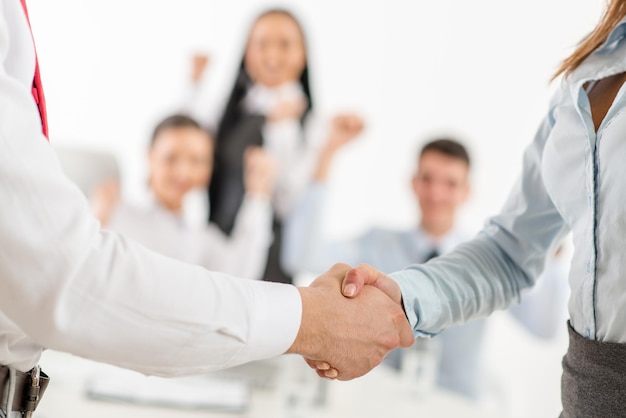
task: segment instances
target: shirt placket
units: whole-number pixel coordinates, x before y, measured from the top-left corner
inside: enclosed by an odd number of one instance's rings
[[[596,330],[596,302],[595,298],[596,284],[597,233],[596,223],[597,203],[597,155],[596,151],[597,137],[591,114],[590,104],[586,93],[583,88],[584,83],[589,80],[580,80],[572,89],[572,95],[578,114],[586,132],[585,159],[584,163],[585,177],[585,192],[588,222],[590,226],[591,241],[585,264],[582,306],[584,325],[583,334],[585,338],[595,338]]]

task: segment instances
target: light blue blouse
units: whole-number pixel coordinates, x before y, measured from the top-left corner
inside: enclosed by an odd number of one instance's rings
[[[575,248],[569,279],[571,294],[569,304],[570,321],[577,332],[589,339],[626,343],[626,250],[626,98],[623,85],[596,134],[584,84],[626,71],[626,21],[622,21],[612,32],[606,42],[591,55],[568,77],[564,79],[551,101],[548,112],[523,157],[523,171],[500,214],[491,218],[477,238],[460,246],[456,250],[425,265],[414,265],[391,275],[401,287],[406,311],[416,335],[432,335],[449,326],[502,309],[518,299],[522,289],[533,285],[558,243],[571,230]]]

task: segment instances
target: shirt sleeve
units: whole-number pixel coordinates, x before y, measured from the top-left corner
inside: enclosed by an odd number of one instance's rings
[[[263,128],[264,146],[268,151],[278,162],[278,173],[275,194],[275,209],[281,218],[286,217],[305,194],[310,183],[318,160],[325,133],[323,127],[315,115],[309,115],[303,128],[298,120],[285,120],[278,122],[267,122]]]
[[[210,265],[212,269],[229,273],[246,279],[261,279],[266,266],[269,248],[272,242],[272,224],[273,216],[269,198],[246,196],[239,210],[232,233],[228,236],[224,234],[217,228],[206,231],[205,247]]]
[[[292,286],[236,279],[195,266],[185,264],[154,253],[119,234],[101,230],[80,190],[64,176],[52,149],[43,137],[38,112],[29,89],[8,74],[4,67],[10,44],[6,22],[0,9],[0,167],[0,310],[29,336],[24,344],[34,344],[150,374],[169,376],[200,373],[278,355],[286,351],[295,339],[301,319],[301,301],[297,289]]]
[[[487,315],[497,309],[504,309],[512,302],[518,300],[522,289],[532,286],[544,268],[548,256],[570,230],[553,204],[544,186],[541,174],[541,163],[543,148],[554,122],[551,110],[540,126],[534,140],[525,151],[523,161],[523,171],[499,215],[492,217],[474,240],[459,246],[449,254],[422,265],[415,265],[391,275],[401,287],[406,313],[417,335],[433,335],[452,325],[462,323],[474,318]]]
[[[363,245],[372,241],[367,234],[356,238],[340,240],[333,240],[329,239],[326,232],[324,210],[327,192],[327,186],[323,183],[317,182],[310,185],[305,195],[285,219],[283,236],[284,244],[281,249],[281,258],[284,268],[293,274],[305,272],[319,274],[325,271],[332,265],[339,262],[353,265],[362,261]]]

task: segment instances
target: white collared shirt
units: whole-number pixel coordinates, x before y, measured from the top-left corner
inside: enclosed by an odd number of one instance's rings
[[[45,347],[149,374],[180,375],[205,372],[278,355],[287,350],[297,335],[301,317],[301,299],[296,288],[289,285],[238,279],[160,255],[119,234],[101,229],[81,191],[64,175],[52,148],[41,133],[41,122],[31,91],[35,60],[31,35],[19,0],[0,0],[0,363],[25,371],[35,366]]]
[[[210,270],[217,271],[248,279],[262,279],[268,252],[272,241],[272,214],[269,198],[246,196],[239,210],[232,233],[226,236],[217,226],[211,223],[207,224],[204,218],[196,222],[184,216],[184,211],[178,214],[163,207],[151,193],[141,204],[131,204],[123,201],[116,207],[106,228],[122,233],[151,249],[161,254],[183,261],[202,266]]]

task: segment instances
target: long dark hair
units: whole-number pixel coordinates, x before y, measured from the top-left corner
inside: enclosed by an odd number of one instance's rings
[[[226,135],[238,121],[242,113],[241,103],[246,96],[248,91],[253,84],[252,80],[245,68],[245,53],[241,61],[232,91],[231,92],[217,129],[217,137],[218,141]],[[300,77],[299,81],[307,100],[307,105],[300,122],[303,124],[307,116],[313,108],[313,101],[310,87],[308,61],[308,52],[306,56],[305,66]],[[303,40],[305,51],[307,50],[306,39],[301,25],[297,18],[290,12],[284,9],[271,9],[261,13],[255,20],[250,30],[261,19],[266,16],[274,14],[279,14],[290,18],[298,26]]]

